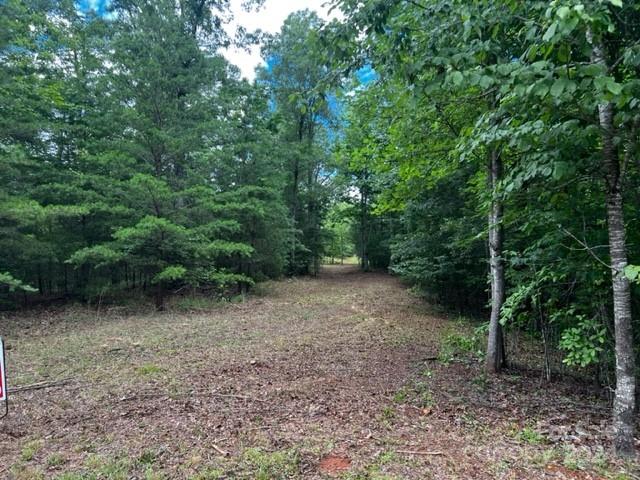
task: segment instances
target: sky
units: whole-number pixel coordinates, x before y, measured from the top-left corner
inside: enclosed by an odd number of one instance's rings
[[[233,21],[226,26],[227,32],[233,37],[237,27],[242,26],[249,32],[259,29],[265,32],[272,33],[278,33],[284,21],[290,13],[305,9],[316,11],[320,17],[328,20],[338,17],[337,9],[329,13],[330,8],[328,4],[331,0],[265,0],[261,8],[247,12],[242,7],[243,0],[231,0],[230,3],[233,16]],[[255,70],[256,66],[263,64],[260,54],[260,45],[255,45],[248,51],[236,48],[225,49],[222,53],[230,62],[239,67],[242,77],[252,81],[255,77]],[[108,15],[107,11],[110,0],[76,0],[81,10],[86,11],[94,10],[100,16]]]
[[[249,31],[260,29],[265,32],[274,33],[278,32],[287,16],[292,12],[305,9],[314,10],[324,19],[331,19],[337,16],[337,11],[329,13],[329,6],[323,6],[329,0],[266,0],[262,8],[257,11],[245,12],[242,7],[242,0],[231,0],[231,4],[234,20],[228,27],[228,32],[232,34],[238,25],[242,25]],[[232,48],[223,52],[224,56],[232,63],[240,68],[241,76],[250,80],[255,78],[255,67],[263,63],[260,54],[260,46],[254,46],[250,52]]]

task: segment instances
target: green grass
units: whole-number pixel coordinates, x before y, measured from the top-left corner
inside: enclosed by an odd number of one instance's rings
[[[196,474],[190,480],[220,480],[225,478],[225,472],[223,469],[211,467],[207,467],[205,470]]]
[[[454,331],[443,336],[441,347],[439,354],[439,360],[445,363],[449,363],[459,356],[470,356],[476,359],[481,358],[483,349],[482,337],[478,334],[474,333],[467,333]]]
[[[146,364],[140,366],[136,368],[136,372],[140,375],[145,376],[153,376],[161,374],[165,372],[165,369],[153,364]]]
[[[535,430],[531,427],[526,426],[516,433],[515,438],[520,441],[526,443],[530,445],[539,445],[547,442],[547,440],[545,436]]]
[[[389,422],[393,420],[396,416],[396,412],[394,408],[390,406],[384,406],[382,410],[381,415],[381,419],[386,422]]]
[[[408,393],[406,389],[402,388],[396,392],[393,397],[393,401],[396,403],[400,404],[404,403],[407,399],[408,397]]]
[[[60,453],[53,453],[47,457],[46,463],[48,467],[55,467],[63,465],[66,461],[65,457]]]
[[[86,460],[84,466],[88,472],[98,478],[108,480],[128,480],[130,477],[134,467],[134,463],[125,456],[119,457],[114,457],[92,454]],[[88,478],[93,478],[95,477],[89,476]]]
[[[32,440],[26,443],[23,447],[20,454],[20,459],[25,462],[31,461],[35,456],[42,448],[44,445],[44,441],[40,439],[35,439],[37,440]]]
[[[298,451],[294,449],[288,449],[272,452],[266,451],[260,448],[248,448],[242,454],[241,461],[245,468],[251,472],[251,478],[258,480],[266,480],[290,478],[299,475],[300,464],[300,460]]]

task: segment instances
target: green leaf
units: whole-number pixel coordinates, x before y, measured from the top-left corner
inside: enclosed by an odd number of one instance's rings
[[[562,19],[566,18],[570,13],[571,9],[567,6],[561,6],[557,11],[557,16]]]
[[[158,283],[166,281],[172,281],[179,280],[185,277],[187,270],[183,266],[179,265],[172,265],[174,266],[169,266],[164,269],[156,275],[155,275],[153,279],[153,283]]]
[[[37,289],[33,287],[22,282],[21,280],[17,279],[7,272],[0,272],[0,286],[2,285],[9,288],[9,291],[19,290],[32,293],[37,291]]]
[[[558,97],[563,93],[564,89],[566,83],[564,78],[560,78],[560,79],[555,80],[553,84],[550,89],[550,94],[554,97]]]
[[[543,41],[547,42],[551,40],[555,35],[557,29],[558,23],[554,21],[547,30],[543,36]]]
[[[609,81],[611,82],[607,82],[607,88],[612,94],[616,95],[620,95],[622,92],[622,86],[621,84],[614,81]]]
[[[627,278],[632,282],[636,282],[640,283],[640,265],[627,265],[624,270],[624,273]]]
[[[559,180],[566,176],[572,169],[569,163],[564,161],[554,162],[553,173],[553,180]]]
[[[464,78],[462,73],[459,71],[454,71],[450,73],[450,77],[454,85],[458,86],[462,84]]]

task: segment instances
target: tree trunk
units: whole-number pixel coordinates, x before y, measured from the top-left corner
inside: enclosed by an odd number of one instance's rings
[[[635,362],[633,344],[631,302],[629,281],[624,272],[627,262],[622,196],[620,192],[607,192],[607,216],[613,292],[615,340],[616,372],[616,389],[614,403],[614,441],[616,452],[622,456],[632,456],[636,453],[634,447],[635,393],[636,385],[634,372]]]
[[[627,263],[627,259],[620,164],[617,150],[614,139],[615,135],[614,123],[614,107],[611,101],[598,105],[598,117],[602,138],[602,164],[604,169],[608,235],[611,264],[615,342],[616,372],[616,386],[613,410],[614,438],[615,451],[619,456],[630,457],[635,455],[634,441],[635,425],[635,361],[633,343],[630,283],[624,272]],[[592,46],[592,62],[607,67],[604,50],[601,44],[594,41],[592,34],[588,32],[588,39]]]
[[[165,307],[164,304],[164,289],[162,283],[163,282],[158,282],[155,293],[155,306],[157,311],[163,311]]]
[[[360,251],[361,269],[366,272],[370,270],[369,260],[368,243],[369,242],[368,229],[369,218],[368,217],[368,204],[369,200],[367,183],[369,176],[366,170],[363,174],[363,179],[362,186],[360,189]]]
[[[297,230],[298,223],[297,219],[298,211],[298,193],[299,171],[299,159],[296,153],[296,157],[294,165],[292,182],[291,215],[292,220],[291,257],[291,274],[297,274],[296,263]]]
[[[491,290],[491,310],[485,366],[488,373],[497,373],[503,368],[505,357],[502,327],[500,323],[500,314],[505,295],[504,266],[502,257],[503,235],[502,219],[503,213],[502,201],[496,196],[497,187],[502,175],[502,160],[497,150],[492,150],[490,154],[489,175],[489,184],[492,197],[489,218],[489,246]]]
[[[634,374],[635,364],[633,344],[631,302],[630,283],[624,272],[627,262],[625,231],[619,161],[614,143],[613,120],[613,104],[608,103],[598,106],[600,123],[603,138],[602,157],[606,181],[606,199],[609,245],[611,264],[614,316],[616,371],[616,388],[614,402],[614,442],[616,453],[621,456],[633,456],[635,452],[634,444],[635,396],[636,383]]]
[[[361,222],[360,229],[361,257],[361,269],[366,272],[369,270],[368,246],[367,229],[367,224],[366,199],[365,194],[363,194],[361,200]]]

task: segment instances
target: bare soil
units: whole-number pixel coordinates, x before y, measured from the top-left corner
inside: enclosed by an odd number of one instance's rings
[[[236,479],[334,478],[357,479],[638,479],[637,464],[614,461],[610,453],[609,407],[593,387],[566,378],[545,382],[538,371],[512,370],[494,378],[483,375],[470,326],[437,313],[388,274],[360,273],[354,266],[330,266],[317,278],[294,279],[268,283],[242,303],[177,305],[164,313],[137,313],[118,308],[95,310],[75,308],[2,318],[2,332],[10,348],[7,354],[10,387],[65,379],[64,384],[12,394],[9,416],[0,421],[0,478],[31,479]]]

